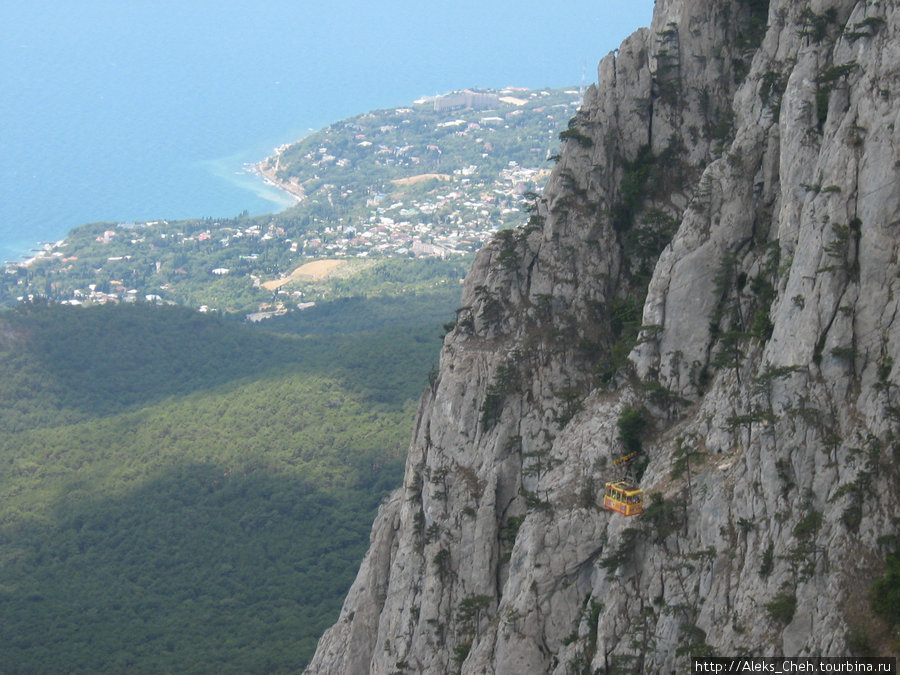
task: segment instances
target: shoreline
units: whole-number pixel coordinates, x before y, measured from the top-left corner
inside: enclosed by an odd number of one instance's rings
[[[251,165],[253,173],[257,175],[267,184],[291,196],[297,204],[303,202],[307,196],[303,188],[300,184],[282,180],[277,177],[277,171],[279,170],[280,158],[282,150],[292,144],[286,144],[275,149],[275,154],[257,163]]]
[[[278,168],[278,158],[283,148],[287,147],[292,144],[286,144],[275,149],[275,154],[255,163],[245,164],[245,171],[257,177],[267,185],[276,189],[290,196],[294,203],[289,206],[281,206],[287,208],[300,203],[306,199],[306,195],[301,185],[279,180],[276,175]],[[79,227],[100,221],[85,221],[85,223],[68,228],[63,237],[53,241],[42,240],[35,242],[26,248],[22,249],[18,260],[5,257],[0,263],[0,269],[14,267],[28,267],[38,260],[47,257],[55,250],[64,245],[71,232]],[[19,249],[9,249],[9,254],[15,255]],[[189,218],[165,219],[166,220],[189,220]],[[276,164],[269,168],[273,158]]]

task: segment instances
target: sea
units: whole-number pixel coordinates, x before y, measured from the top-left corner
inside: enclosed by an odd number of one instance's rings
[[[635,29],[649,24],[654,0],[572,1],[559,6],[530,0],[491,0],[426,3],[410,0],[308,2],[304,0],[78,0],[29,0],[0,6],[0,262],[26,260],[42,243],[61,240],[71,228],[86,223],[234,216],[246,211],[253,215],[281,210],[293,203],[290,197],[265,183],[248,168],[273,153],[276,148],[341,119],[375,109],[407,105],[418,98],[466,88],[515,86],[528,88],[572,86],[596,81],[596,63]]]

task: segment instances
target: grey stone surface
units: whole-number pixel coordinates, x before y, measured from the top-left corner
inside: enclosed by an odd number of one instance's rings
[[[896,533],[900,501],[897,446],[900,331],[897,326],[900,124],[900,27],[897,3],[884,0],[772,1],[757,41],[749,2],[658,0],[651,27],[636,32],[602,62],[529,228],[502,236],[481,251],[467,279],[456,328],[445,339],[437,382],[423,395],[402,488],[383,505],[373,527],[372,544],[337,622],[322,638],[309,672],[561,673],[629,668],[641,673],[684,669],[690,654],[846,655],[848,634],[874,626],[864,593],[879,571],[878,536]],[[629,519],[598,508],[603,482],[617,475],[611,460],[625,453],[617,422],[628,409],[643,409],[648,425],[642,436],[647,513]],[[630,228],[614,224],[633,164],[645,144],[661,158]],[[630,237],[655,212],[669,216],[677,232],[661,252],[649,259],[646,284]],[[640,337],[611,380],[597,375],[609,354],[622,349],[621,306],[645,290]],[[691,471],[674,470],[688,450]]]

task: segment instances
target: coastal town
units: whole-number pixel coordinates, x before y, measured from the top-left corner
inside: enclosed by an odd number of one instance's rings
[[[580,105],[580,92],[573,90],[505,90],[496,92],[464,91],[416,101],[414,106],[364,115],[329,127],[316,136],[277,150],[276,155],[254,167],[268,182],[292,194],[302,205],[329,204],[328,219],[313,217],[316,234],[297,243],[297,250],[307,255],[421,255],[442,257],[476,251],[497,230],[522,224],[522,195],[539,192],[550,173],[549,161],[559,133]]]
[[[524,194],[537,190],[549,174],[549,170],[518,166],[514,161],[491,184],[475,183],[470,177],[475,167],[455,171],[453,176],[426,175],[406,179],[413,182],[426,181],[439,183],[441,187],[425,198],[386,202],[385,195],[376,193],[366,202],[372,209],[369,218],[348,224],[343,223],[324,225],[309,236],[288,243],[293,251],[308,257],[391,255],[406,255],[443,258],[477,251],[497,230],[518,225],[522,222],[522,200]],[[261,234],[258,228],[243,235],[270,237],[285,235],[281,227]]]
[[[233,218],[91,224],[77,228],[63,241],[44,244],[27,263],[5,265],[0,286],[0,300],[7,305],[37,296],[69,304],[98,304],[137,301],[184,304],[203,310],[221,309],[254,313],[308,306],[317,293],[309,284],[320,279],[295,272],[315,260],[361,261],[391,259],[449,259],[470,256],[502,229],[520,226],[527,219],[526,202],[539,194],[551,170],[559,134],[579,106],[578,90],[463,92],[417,101],[413,106],[372,112],[340,122],[295,143],[277,149],[273,156],[247,169],[294,196],[297,205],[279,213],[252,217],[245,213]]]

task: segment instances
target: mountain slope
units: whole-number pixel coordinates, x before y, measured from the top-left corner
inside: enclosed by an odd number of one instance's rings
[[[321,639],[310,672],[610,672],[659,672],[684,667],[690,654],[832,655],[896,651],[883,616],[872,613],[866,590],[880,576],[898,533],[897,358],[897,215],[900,198],[896,99],[900,77],[900,23],[895,2],[657,1],[652,27],[637,32],[598,65],[598,80],[568,129],[561,158],[526,227],[499,236],[479,254],[467,279],[456,327],[445,339],[440,370],[420,409],[402,488],[383,506],[373,529],[372,544],[336,625]],[[598,492],[619,473],[612,460],[640,447],[637,472],[647,496],[645,514],[630,520],[598,508]]]
[[[4,672],[149,672],[184,671],[297,672],[310,660],[320,633],[335,619],[367,545],[367,532],[381,497],[401,483],[403,451],[418,398],[436,353],[440,323],[456,305],[458,290],[452,287],[423,296],[324,303],[297,316],[270,320],[263,330],[182,308],[136,305],[83,308],[26,304],[0,315],[0,640],[0,669]]]

